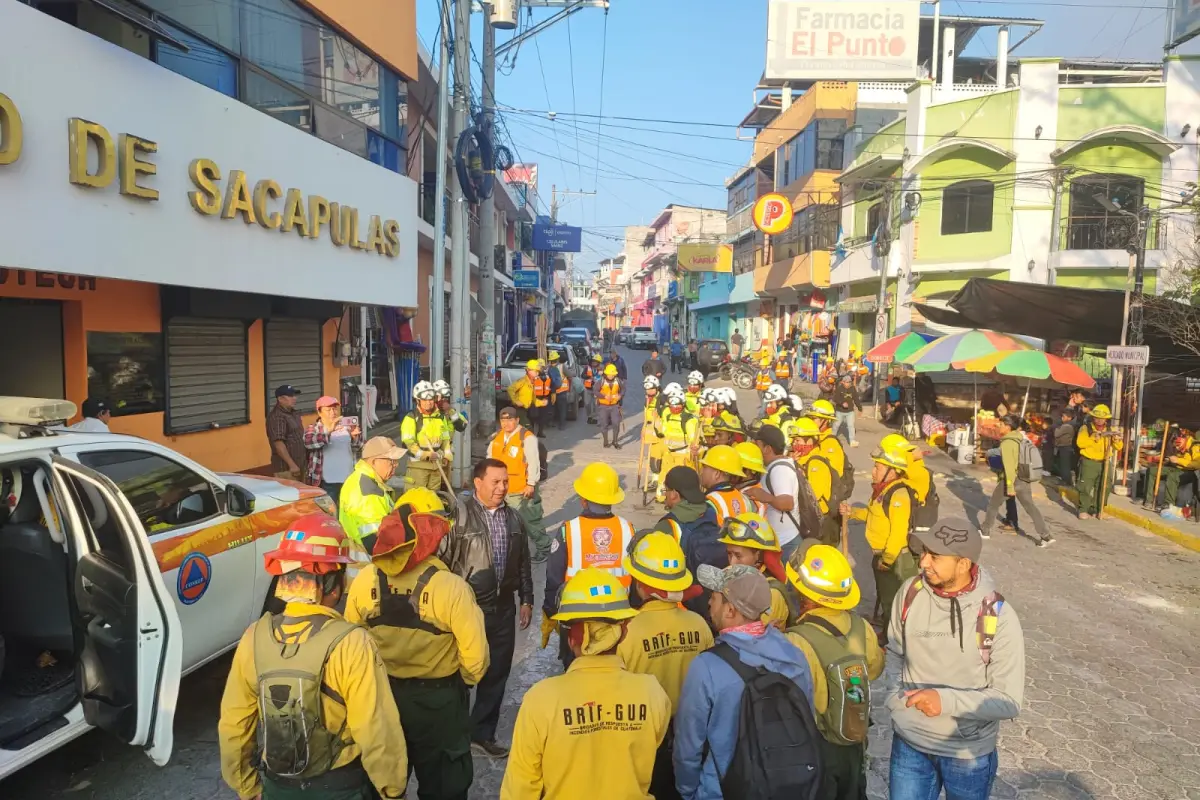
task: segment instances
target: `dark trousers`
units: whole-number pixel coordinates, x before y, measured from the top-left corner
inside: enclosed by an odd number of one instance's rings
[[[488,669],[476,688],[474,703],[470,716],[472,733],[471,738],[475,741],[494,741],[507,681],[510,674],[515,647],[516,627],[516,602],[512,595],[497,600],[497,608],[484,612],[485,630],[490,653],[490,661]]]
[[[335,504],[339,501],[341,490],[343,486],[343,483],[331,483],[322,481],[319,487],[326,491]]]
[[[865,745],[844,746],[830,743],[822,738],[820,742],[820,748],[822,756],[822,784],[819,796],[823,800],[867,800],[867,786],[865,770]]]
[[[535,405],[528,409],[530,425],[535,435],[539,437],[543,436],[545,426],[550,418],[551,410],[550,406],[538,407]]]
[[[470,743],[469,698],[467,688],[459,673],[444,678],[428,680],[390,678],[389,682],[398,707],[404,732],[409,763],[419,782],[418,800],[466,800],[473,777],[473,766]]]
[[[879,570],[880,556],[876,556],[873,561],[874,573],[876,585],[876,608],[878,612],[877,617],[885,622],[890,619],[894,599],[901,585],[909,578],[918,574],[919,570],[918,566],[910,551],[906,548],[899,555],[889,568],[885,570]]]
[[[377,800],[379,795],[371,783],[360,760],[355,761],[304,782],[289,779],[275,778],[269,775],[262,774],[262,800]]]
[[[1055,448],[1055,458],[1057,466],[1058,477],[1064,482],[1069,484],[1073,482],[1073,471],[1075,459],[1075,453],[1073,448],[1068,446],[1060,446]]]
[[[681,796],[675,788],[675,776],[672,758],[673,754],[674,733],[672,721],[669,725],[662,743],[657,750],[650,785],[650,795],[657,800],[681,800]]]
[[[570,395],[569,391],[568,392],[559,393],[553,406],[555,420],[558,427],[561,430],[565,428],[565,424]]]
[[[993,493],[983,519],[981,526],[983,533],[989,533],[995,516],[998,512],[1002,502],[1014,504],[1014,508],[1010,515],[1009,521],[1016,526],[1015,504],[1019,503],[1033,523],[1035,531],[1039,539],[1046,539],[1050,535],[1044,519],[1034,503],[1032,492],[1032,482],[1017,480],[1013,482],[1015,497],[1008,497],[1005,478],[1001,476],[996,488]]]

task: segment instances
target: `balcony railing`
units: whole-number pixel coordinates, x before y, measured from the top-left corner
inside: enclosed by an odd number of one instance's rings
[[[1136,247],[1137,220],[1133,216],[1119,215],[1099,216],[1072,216],[1061,221],[1060,248],[1067,250],[1123,250]],[[1152,218],[1147,233],[1146,250],[1161,249],[1162,219]]]

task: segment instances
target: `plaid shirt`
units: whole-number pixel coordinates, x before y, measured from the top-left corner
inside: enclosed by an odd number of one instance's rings
[[[277,403],[267,415],[266,424],[268,439],[271,445],[272,457],[271,463],[273,472],[283,472],[289,469],[288,465],[275,451],[274,442],[283,441],[288,453],[297,466],[303,469],[307,456],[304,443],[304,431],[300,411],[286,409]]]
[[[308,452],[308,456],[305,480],[310,485],[319,486],[323,478],[323,467],[325,447],[331,440],[331,432],[327,431],[322,421],[319,417],[303,431],[303,445]],[[359,452],[363,444],[363,437],[360,430],[360,435],[351,437],[351,447],[355,454]],[[336,429],[351,430],[346,417],[341,417],[336,425]]]
[[[493,556],[493,567],[499,581],[504,574],[509,551],[509,533],[507,527],[507,506],[502,503],[495,511],[483,506],[484,514],[488,527],[492,544]]]

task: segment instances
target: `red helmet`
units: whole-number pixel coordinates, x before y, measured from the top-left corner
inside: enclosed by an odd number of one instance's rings
[[[349,541],[343,529],[336,519],[323,513],[311,513],[294,520],[284,534],[278,548],[263,555],[266,572],[276,576],[298,571],[321,575],[336,571],[353,562],[350,556]]]

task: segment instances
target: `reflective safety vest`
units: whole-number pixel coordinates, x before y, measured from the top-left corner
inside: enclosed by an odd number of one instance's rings
[[[769,370],[760,370],[756,378],[756,389],[759,391],[765,391],[770,387],[773,382],[771,374]]]
[[[598,404],[606,406],[613,406],[620,403],[623,392],[623,388],[620,384],[619,379],[613,380],[604,379],[599,386],[599,391]]]
[[[791,373],[791,365],[789,360],[785,357],[780,357],[777,362],[775,368],[776,376],[780,378],[789,378]]]
[[[752,510],[750,501],[738,488],[728,488],[730,489],[714,490],[709,492],[706,498],[713,507],[716,513],[716,521],[718,526],[722,525],[727,518],[736,516]]]
[[[674,519],[666,518],[663,520],[667,523],[676,542],[682,544],[682,537],[684,532],[680,524]]]
[[[698,388],[693,392],[690,386],[685,393],[685,410],[694,415],[698,414],[700,406],[699,399],[700,393],[702,389]]]
[[[528,466],[525,454],[525,441],[534,434],[527,430],[519,427],[510,434],[500,431],[489,444],[488,456],[501,461],[505,464],[509,479],[508,492],[512,494],[523,492],[527,485],[527,472]]]
[[[452,425],[443,414],[436,411],[428,415],[424,415],[414,409],[406,414],[401,424],[401,443],[414,455],[421,451],[438,451],[450,444]]]
[[[686,448],[692,444],[695,438],[697,421],[692,415],[685,411],[677,413],[671,412],[669,408],[661,413],[661,434],[668,449],[672,451],[678,451]]]
[[[549,399],[551,392],[551,382],[549,376],[539,373],[538,377],[531,379],[531,383],[534,391],[534,405],[537,407],[546,407],[549,403]]]
[[[594,384],[595,373],[591,366],[587,366],[584,371],[583,376],[584,385],[585,389],[590,390],[593,388]]]
[[[559,377],[559,384],[555,392],[560,393],[568,392],[570,388],[570,378],[566,373],[564,368],[560,366],[561,367],[552,367],[552,369],[557,369]]]
[[[627,588],[631,585],[631,578],[622,567],[622,559],[634,536],[634,529],[631,523],[619,516],[614,515],[606,518],[577,517],[565,523],[563,535],[566,548],[567,581],[583,568],[594,567],[607,571]]]

